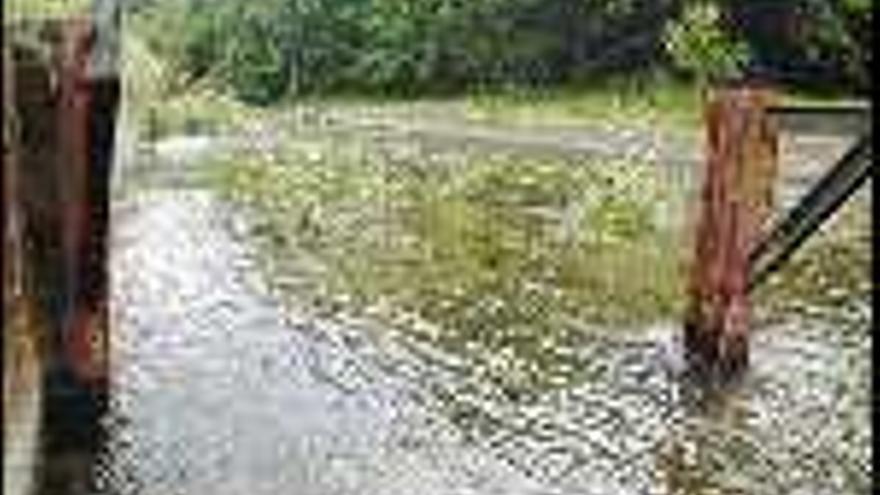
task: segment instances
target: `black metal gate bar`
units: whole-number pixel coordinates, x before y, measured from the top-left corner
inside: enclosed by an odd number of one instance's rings
[[[813,104],[779,105],[768,107],[768,114],[777,120],[782,131],[801,134],[812,134],[840,136],[859,136],[866,132],[870,132],[872,107],[869,103],[854,102],[841,104]]]
[[[812,234],[870,177],[872,162],[871,134],[862,135],[835,165],[804,197],[750,254],[751,267],[748,289],[752,290],[765,280],[767,276],[783,265],[806,240]]]

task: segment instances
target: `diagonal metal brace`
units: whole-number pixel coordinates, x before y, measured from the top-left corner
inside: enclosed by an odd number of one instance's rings
[[[749,292],[765,281],[768,276],[781,267],[808,238],[870,177],[872,162],[872,147],[870,133],[864,133],[833,167],[771,231],[750,253],[749,260],[751,266],[748,286]]]

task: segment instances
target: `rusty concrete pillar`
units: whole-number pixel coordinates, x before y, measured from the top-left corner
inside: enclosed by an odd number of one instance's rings
[[[94,158],[93,147],[105,145],[95,142],[92,121],[96,112],[94,80],[87,71],[94,38],[94,30],[90,19],[73,17],[60,24],[60,42],[58,47],[59,109],[57,117],[58,133],[62,152],[59,173],[65,179],[64,196],[64,247],[67,289],[70,305],[66,318],[64,334],[67,359],[82,380],[93,381],[106,380],[107,365],[105,297],[104,288],[106,276],[104,249],[106,231],[105,220],[94,213],[97,208],[106,208],[109,198],[104,194],[96,194],[94,184],[109,181],[109,170],[105,171],[106,164],[99,164]]]
[[[774,182],[777,174],[778,136],[777,126],[766,110],[773,100],[773,93],[764,87],[730,86],[714,90],[708,100],[705,110],[707,153],[698,208],[694,253],[691,265],[688,292],[689,299],[685,317],[685,350],[690,363],[703,370],[717,370],[726,375],[742,369],[748,364],[748,331],[750,312],[748,293],[749,252],[758,240],[762,226],[772,210]]]

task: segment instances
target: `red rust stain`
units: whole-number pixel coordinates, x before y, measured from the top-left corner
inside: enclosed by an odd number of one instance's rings
[[[91,383],[99,382],[107,377],[107,361],[106,316],[105,305],[96,308],[86,307],[78,308],[73,318],[73,322],[68,331],[66,342],[67,357],[79,377]]]
[[[105,377],[106,351],[106,318],[104,294],[96,293],[85,281],[92,278],[86,272],[103,269],[104,260],[93,259],[95,225],[91,219],[92,203],[103,198],[91,198],[89,181],[104,179],[96,176],[91,151],[93,144],[90,129],[94,98],[93,82],[88,74],[88,62],[94,39],[93,25],[88,18],[74,18],[66,21],[62,28],[62,42],[59,65],[60,77],[60,104],[58,122],[62,148],[61,159],[62,175],[68,179],[66,200],[64,206],[64,253],[74,306],[66,319],[65,342],[65,353],[79,376],[86,381],[94,381]]]

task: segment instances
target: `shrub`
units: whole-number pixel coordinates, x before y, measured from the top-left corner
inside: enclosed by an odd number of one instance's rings
[[[688,73],[704,83],[713,80],[733,78],[742,75],[744,67],[749,59],[748,48],[744,42],[735,40],[724,30],[720,21],[721,11],[715,3],[701,2],[689,5],[685,8],[680,18],[670,22],[664,37],[665,46],[676,67]]]
[[[666,63],[705,82],[742,75],[746,66],[784,73],[801,68],[801,81],[828,80],[837,86],[866,88],[870,79],[871,3],[867,0],[801,0],[781,3],[767,0],[364,0],[166,0],[141,7],[137,17],[151,19],[145,31],[161,54],[193,78],[217,77],[248,102],[270,103],[291,92],[317,94],[352,92],[375,94],[414,94],[443,93],[512,86],[530,87],[595,82],[597,74],[629,74]]]

